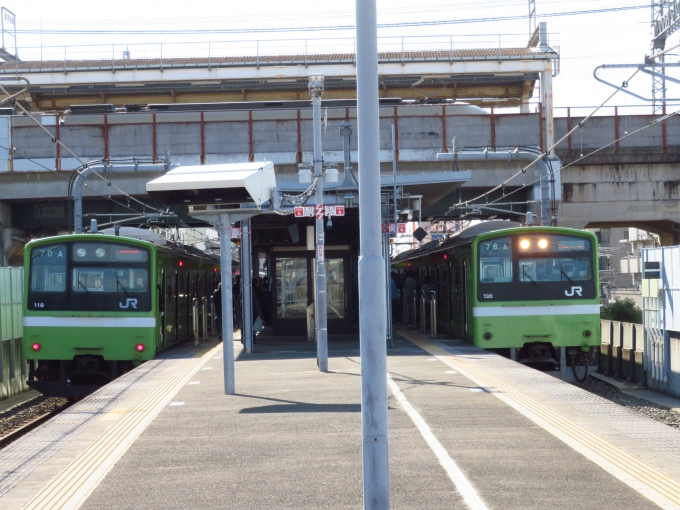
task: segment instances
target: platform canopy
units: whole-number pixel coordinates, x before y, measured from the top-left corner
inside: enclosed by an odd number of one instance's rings
[[[147,183],[146,190],[151,197],[166,205],[211,205],[253,203],[258,207],[272,198],[272,189],[276,187],[276,181],[273,162],[249,162],[243,163],[179,167],[158,178]]]

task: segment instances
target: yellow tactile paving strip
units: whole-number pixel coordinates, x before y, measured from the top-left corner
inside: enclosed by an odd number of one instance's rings
[[[105,419],[110,420],[115,419],[116,423],[107,430],[76,458],[26,505],[24,509],[74,509],[79,507],[127,450],[135,440],[174,396],[204,364],[208,362],[222,347],[221,343],[199,358],[188,360],[175,370],[161,382],[142,400],[130,409],[118,413],[118,417],[106,415]]]
[[[491,393],[604,469],[639,492],[662,508],[673,509],[680,509],[680,481],[628,452],[620,447],[532,398],[527,396],[506,383],[478,368],[476,363],[471,363],[412,333],[402,330],[399,334],[485,389],[492,390]]]

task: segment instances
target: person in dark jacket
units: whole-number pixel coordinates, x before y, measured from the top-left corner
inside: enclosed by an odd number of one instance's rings
[[[222,340],[223,339],[222,328],[222,301],[221,282],[219,282],[217,289],[213,295],[213,301],[215,309],[215,324],[219,335],[219,339]]]

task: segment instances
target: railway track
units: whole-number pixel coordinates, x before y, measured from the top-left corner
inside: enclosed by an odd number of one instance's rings
[[[8,409],[4,411],[0,412],[0,449],[5,447],[50,419],[69,407],[71,403],[68,399],[51,397],[39,396],[33,399]]]

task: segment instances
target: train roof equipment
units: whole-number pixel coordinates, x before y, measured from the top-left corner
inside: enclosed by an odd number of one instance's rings
[[[496,220],[492,220],[479,223],[472,225],[453,234],[448,239],[441,241],[432,241],[427,243],[415,250],[411,250],[401,253],[393,259],[398,262],[412,259],[446,250],[452,247],[462,245],[471,242],[472,239],[480,235],[499,230],[521,227],[520,223],[512,221]]]

